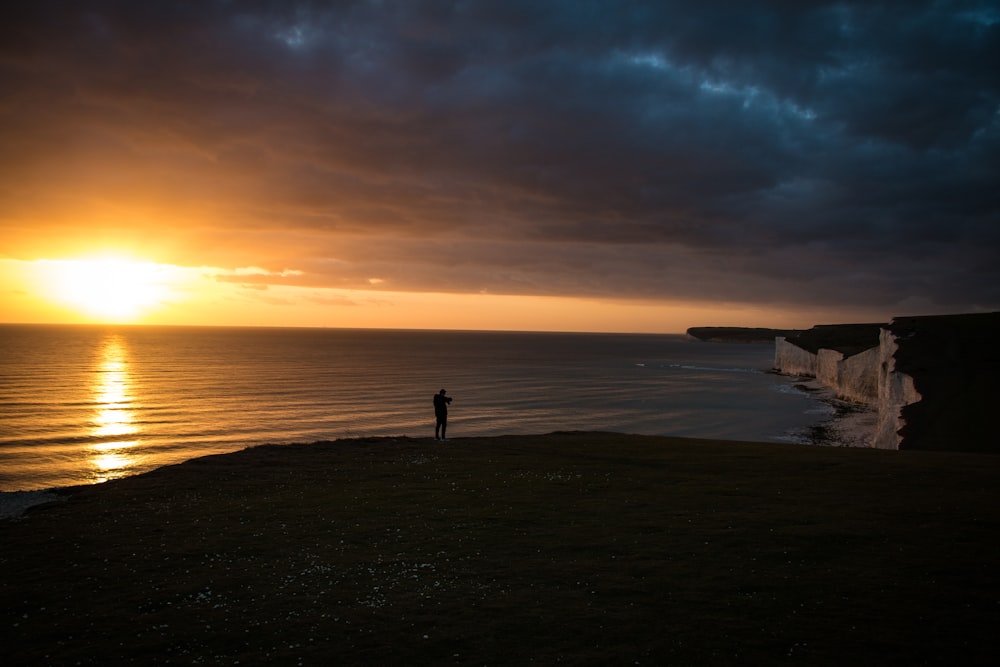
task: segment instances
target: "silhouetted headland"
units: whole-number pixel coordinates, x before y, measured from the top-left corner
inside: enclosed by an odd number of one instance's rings
[[[728,327],[690,327],[686,332],[688,336],[706,342],[739,343],[773,343],[777,336],[793,336],[799,334],[802,330],[759,328]]]

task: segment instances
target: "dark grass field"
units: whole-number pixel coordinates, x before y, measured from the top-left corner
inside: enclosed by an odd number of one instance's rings
[[[252,449],[164,468],[146,475],[76,490],[67,501],[34,509],[21,519],[0,522],[0,637],[4,664],[321,664],[358,665],[521,664],[771,665],[995,664],[1000,642],[1000,502],[1000,456],[788,446],[590,433],[461,439],[446,443],[392,438]]]

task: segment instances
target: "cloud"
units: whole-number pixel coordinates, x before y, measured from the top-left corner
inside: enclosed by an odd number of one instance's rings
[[[992,64],[1000,60],[1000,14],[990,2],[450,2],[108,2],[24,2],[0,28],[0,154],[0,223],[9,233],[5,253],[26,252],[31,234],[127,234],[136,242],[179,246],[190,265],[265,266],[260,274],[231,276],[239,283],[415,290],[886,307],[925,303],[926,310],[1000,309],[1000,87]]]

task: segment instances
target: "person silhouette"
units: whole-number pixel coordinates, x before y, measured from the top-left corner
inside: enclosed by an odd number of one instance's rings
[[[441,389],[440,392],[433,397],[433,401],[436,419],[435,434],[435,440],[446,440],[446,436],[448,404],[452,401],[452,397],[446,397],[446,389]]]

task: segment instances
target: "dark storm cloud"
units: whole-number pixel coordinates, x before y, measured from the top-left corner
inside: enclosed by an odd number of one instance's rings
[[[198,214],[235,239],[203,256],[267,247],[268,254],[246,262],[306,271],[299,283],[390,288],[872,306],[893,314],[1000,307],[1000,76],[1000,13],[991,2],[183,2],[29,2],[9,13],[0,29],[2,215],[44,224],[44,206],[74,205],[49,192],[54,183],[71,184],[92,199],[113,199],[122,192]]]

